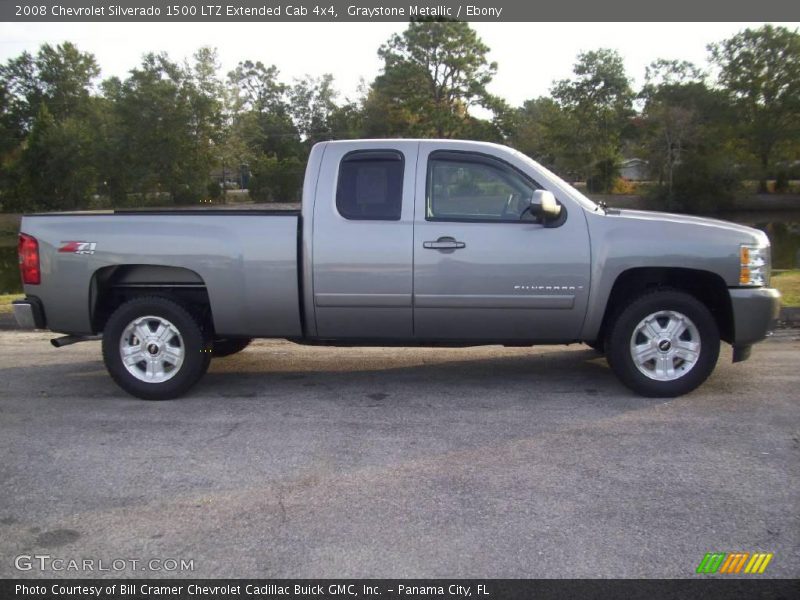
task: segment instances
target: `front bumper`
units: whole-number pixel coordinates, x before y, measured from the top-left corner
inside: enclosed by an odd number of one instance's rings
[[[764,339],[772,329],[776,326],[780,311],[780,294],[777,290],[770,288],[729,288],[733,317],[733,347],[747,346]]]
[[[12,304],[14,315],[19,328],[24,329],[44,329],[46,326],[42,305],[38,298],[32,297],[26,297],[26,299],[14,301]]]

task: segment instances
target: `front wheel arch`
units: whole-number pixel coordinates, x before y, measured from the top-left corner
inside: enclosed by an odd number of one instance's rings
[[[584,332],[604,341],[612,324],[631,300],[643,294],[661,289],[670,289],[684,292],[694,297],[708,308],[715,320],[722,339],[727,342],[732,343],[734,339],[734,327],[733,310],[727,285],[721,276],[711,271],[681,267],[638,267],[625,270],[617,276],[606,300],[605,309],[597,332]]]

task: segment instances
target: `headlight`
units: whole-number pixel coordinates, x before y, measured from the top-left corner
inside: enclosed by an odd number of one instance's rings
[[[740,246],[740,278],[739,283],[743,286],[765,286],[769,285],[770,275],[770,247],[744,244]]]

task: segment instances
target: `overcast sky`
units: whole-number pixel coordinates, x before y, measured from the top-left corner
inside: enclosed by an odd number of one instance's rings
[[[360,78],[370,81],[381,68],[375,51],[392,33],[405,29],[404,23],[85,23],[0,23],[0,62],[27,50],[33,52],[44,42],[55,44],[67,40],[74,42],[81,50],[93,53],[102,69],[102,77],[116,75],[124,77],[127,71],[137,65],[142,54],[148,51],[165,51],[178,60],[188,57],[201,45],[217,47],[224,72],[231,70],[239,60],[250,59],[277,65],[285,81],[308,74],[316,76],[332,72],[342,95],[355,98]],[[615,48],[623,56],[628,72],[638,86],[643,81],[645,65],[658,58],[678,58],[705,65],[708,43],[721,40],[749,26],[756,27],[761,23],[473,23],[474,27],[491,50],[490,59],[498,63],[500,69],[489,90],[517,106],[529,98],[547,94],[553,80],[569,77],[577,52],[602,47]],[[785,23],[793,30],[799,23]]]

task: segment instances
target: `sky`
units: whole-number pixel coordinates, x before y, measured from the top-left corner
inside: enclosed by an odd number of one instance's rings
[[[0,63],[25,51],[35,52],[42,43],[58,44],[69,39],[81,49],[94,54],[105,77],[116,75],[122,77],[139,63],[142,54],[149,51],[165,51],[175,60],[187,59],[199,46],[217,47],[224,74],[242,60],[249,59],[277,65],[286,84],[305,75],[333,74],[342,97],[356,98],[360,80],[371,81],[381,68],[376,49],[394,33],[404,30],[405,23],[372,23],[0,23]],[[519,106],[527,99],[548,94],[553,81],[570,77],[575,57],[581,51],[605,47],[619,50],[636,87],[643,82],[646,65],[658,58],[690,60],[701,66],[706,66],[708,43],[722,40],[747,27],[758,27],[762,23],[472,23],[473,28],[490,48],[489,59],[498,63],[498,72],[489,88],[491,92],[504,98],[513,106]],[[800,23],[782,23],[792,29],[800,27]]]

